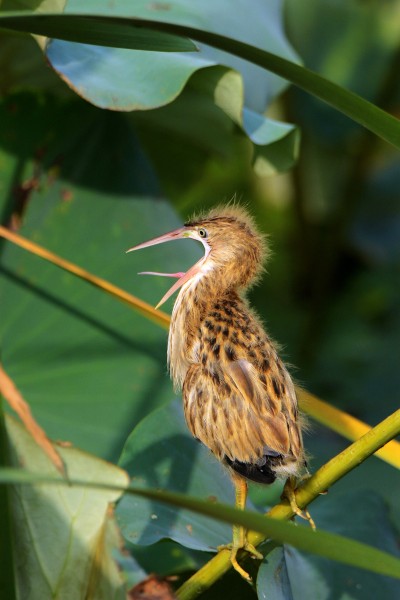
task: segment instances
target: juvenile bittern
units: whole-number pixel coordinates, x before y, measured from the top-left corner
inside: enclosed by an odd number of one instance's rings
[[[244,292],[260,275],[267,252],[264,237],[258,232],[252,219],[242,207],[231,205],[217,208],[205,215],[186,223],[183,227],[132,248],[129,251],[183,238],[190,238],[202,242],[206,254],[185,273],[144,273],[178,278],[157,306],[163,304],[176,290],[181,289],[173,307],[168,344],[168,360],[171,376],[177,388],[182,388],[185,417],[190,430],[229,470],[235,486],[237,507],[245,508],[248,480],[270,485],[276,478],[289,478],[288,496],[295,512],[301,514],[294,501],[293,488],[295,480],[306,469],[297,399],[293,383],[271,340],[244,298]],[[263,557],[247,540],[247,531],[242,527],[234,525],[231,549],[231,561],[235,569],[246,579],[251,579],[237,561],[237,552],[243,548],[256,558]]]

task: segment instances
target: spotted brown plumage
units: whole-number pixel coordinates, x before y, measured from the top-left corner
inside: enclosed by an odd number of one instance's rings
[[[244,293],[260,276],[267,253],[265,239],[258,231],[250,215],[242,207],[232,205],[217,208],[188,222],[182,228],[130,249],[133,250],[186,237],[200,241],[205,249],[205,255],[185,273],[167,274],[178,279],[158,305],[179,289],[172,313],[168,344],[168,364],[175,387],[182,390],[185,417],[190,431],[230,470],[236,489],[236,506],[244,507],[247,490],[246,478],[261,483],[271,483],[278,477],[292,479],[301,475],[306,465],[301,432],[302,420],[299,416],[295,389],[289,373],[278,355],[276,347],[249,306]],[[245,530],[235,526],[231,554],[232,565],[245,577],[250,578],[237,561],[237,551],[243,547],[256,557],[261,555],[247,542]]]

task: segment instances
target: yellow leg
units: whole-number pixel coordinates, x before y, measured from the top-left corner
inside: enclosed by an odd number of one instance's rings
[[[242,577],[248,581],[251,581],[251,577],[239,564],[237,560],[237,554],[242,549],[248,552],[255,558],[262,559],[263,555],[257,551],[255,547],[247,541],[247,530],[242,526],[234,524],[233,527],[233,536],[232,543],[227,545],[218,547],[218,550],[227,549],[231,551],[230,559],[234,568]],[[234,476],[233,478],[233,482],[235,486],[235,507],[239,509],[244,510],[246,504],[247,494],[247,483],[245,479]]]
[[[286,482],[282,494],[282,498],[287,498],[294,513],[304,519],[308,521],[313,530],[317,529],[315,523],[307,509],[301,510],[298,506],[296,500],[295,494],[296,484],[296,478],[292,477],[289,477]]]

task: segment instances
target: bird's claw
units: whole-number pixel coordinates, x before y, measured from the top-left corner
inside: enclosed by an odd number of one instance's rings
[[[316,526],[314,521],[311,516],[308,510],[306,509],[301,510],[297,504],[295,494],[295,487],[293,482],[290,477],[285,484],[281,498],[283,499],[286,498],[289,502],[291,508],[294,514],[308,521],[312,529],[316,531]]]
[[[230,559],[233,567],[247,582],[252,582],[252,578],[239,564],[237,560],[237,555],[240,550],[243,550],[249,553],[252,558],[255,559],[261,560],[264,558],[262,554],[253,545],[246,541],[243,545],[239,547],[232,543],[224,545],[218,546],[217,551],[226,550],[230,550]]]

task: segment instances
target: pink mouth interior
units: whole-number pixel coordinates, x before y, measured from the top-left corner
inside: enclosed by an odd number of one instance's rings
[[[153,275],[167,277],[178,278],[178,279],[184,276],[185,274],[185,272],[170,273],[152,272],[148,271],[146,272],[141,272],[137,274],[142,275]]]

